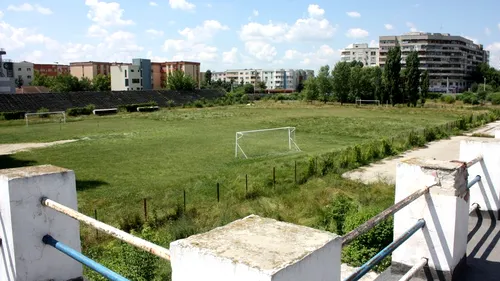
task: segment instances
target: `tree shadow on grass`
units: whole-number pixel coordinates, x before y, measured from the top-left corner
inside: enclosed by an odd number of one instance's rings
[[[109,185],[109,183],[104,181],[98,180],[76,180],[76,185],[77,191],[82,191],[90,189],[99,188],[97,187],[105,186]]]
[[[0,155],[0,169],[3,169],[16,168],[36,165],[38,163],[36,161],[28,160],[17,159],[11,155]]]

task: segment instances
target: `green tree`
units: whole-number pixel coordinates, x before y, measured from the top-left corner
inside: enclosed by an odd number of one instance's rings
[[[363,77],[362,69],[363,68],[358,65],[356,65],[350,69],[350,75],[348,80],[348,84],[350,89],[350,96],[349,100],[354,101],[355,99],[362,98],[362,75]]]
[[[248,94],[250,93],[254,93],[254,88],[253,84],[248,83],[243,86],[244,92]]]
[[[51,88],[53,83],[53,78],[39,72],[40,71],[35,71],[34,74],[34,78],[32,81],[31,85],[36,86],[41,86],[49,88]]]
[[[391,101],[392,105],[403,102],[402,95],[400,87],[401,67],[401,50],[399,46],[389,49],[385,66],[384,71],[384,78],[385,88],[387,92],[388,97]]]
[[[94,87],[92,81],[87,77],[82,77],[79,82],[79,90],[84,91],[93,91],[94,89]]]
[[[330,67],[327,65],[321,67],[317,78],[316,79],[317,84],[319,93],[319,99],[325,103],[331,99],[331,94],[333,90],[333,87],[332,78],[330,74]]]
[[[417,51],[413,51],[408,54],[406,59],[405,80],[406,84],[405,86],[406,94],[409,99],[409,103],[414,106],[416,106],[419,98],[419,94],[420,78],[421,74],[419,69],[420,63]]]
[[[373,68],[373,69],[371,77],[371,82],[373,86],[373,90],[374,98],[379,100],[382,103],[386,103],[383,99],[383,90],[382,74],[383,76],[382,69],[378,66],[374,67]]]
[[[192,77],[188,75],[186,75],[183,71],[179,70],[174,70],[168,77],[166,83],[166,85],[169,90],[182,91],[191,91],[195,89],[196,88],[196,84]]]
[[[50,88],[52,92],[72,92],[81,91],[81,87],[80,82],[77,78],[69,74],[61,74],[63,75],[58,75],[52,78],[53,83],[50,87]]]
[[[349,83],[351,68],[349,62],[338,62],[335,66],[332,72],[333,80],[333,89],[338,101],[342,104],[348,101],[350,91],[350,87]]]
[[[92,80],[92,84],[93,86],[95,91],[110,91],[111,89],[111,78],[109,75],[105,75],[99,74]]]
[[[17,88],[22,88],[23,84],[24,86],[24,81],[22,77],[23,76],[19,76],[19,77],[15,79],[15,83]]]
[[[257,84],[257,88],[262,92],[264,92],[267,88],[267,86],[265,82],[263,81],[259,81]]]
[[[297,91],[295,92],[301,93],[304,88],[304,84],[301,80],[297,85],[295,90]]]
[[[204,74],[204,78],[205,82],[207,85],[211,85],[212,83],[212,74],[211,70],[207,70]]]
[[[425,104],[428,94],[430,86],[430,84],[428,72],[427,70],[424,70],[422,74],[420,88],[421,96],[420,94],[421,100],[422,107]]]
[[[305,81],[304,85],[305,99],[311,102],[314,100],[317,100],[319,96],[319,89],[318,84],[316,78],[312,77],[310,77]]]

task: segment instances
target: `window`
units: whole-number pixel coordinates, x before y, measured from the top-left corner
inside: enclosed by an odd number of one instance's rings
[[[28,75],[27,78],[30,79],[33,77],[30,75]]]
[[[139,79],[140,80],[141,79],[135,78],[133,80],[132,78],[132,83],[135,84],[140,83]]]
[[[31,71],[31,68],[27,68],[27,71]]]
[[[126,79],[127,77],[127,70],[124,70],[124,73]]]
[[[128,87],[129,85],[129,79],[125,79],[125,86]]]
[[[143,80],[141,78],[140,83],[142,87],[143,85]]]
[[[21,71],[21,68],[18,68],[18,71]]]
[[[130,69],[130,72],[134,72],[134,69]]]

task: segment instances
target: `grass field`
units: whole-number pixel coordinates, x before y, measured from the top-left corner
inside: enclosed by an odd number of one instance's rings
[[[70,139],[80,139],[73,143],[0,157],[0,168],[28,165],[52,164],[74,170],[77,177],[79,210],[90,215],[97,209],[101,221],[123,227],[124,221],[142,214],[142,200],[147,197],[150,216],[167,218],[168,222],[154,230],[166,237],[161,243],[166,244],[171,240],[214,227],[251,213],[267,216],[306,225],[314,226],[323,206],[328,203],[332,195],[341,190],[351,195],[365,206],[385,207],[393,203],[393,188],[384,184],[372,185],[368,193],[365,186],[342,179],[336,174],[310,180],[296,188],[294,181],[294,161],[342,148],[456,120],[464,114],[470,114],[470,110],[448,108],[438,109],[335,106],[331,105],[314,105],[298,102],[283,103],[261,102],[253,106],[239,106],[193,109],[162,110],[154,113],[136,113],[102,117],[70,118],[66,124],[52,123],[34,124],[26,127],[22,121],[0,121],[0,143],[37,142]],[[284,126],[297,127],[296,140],[302,152],[262,156],[246,160],[234,158],[234,139],[236,131],[270,128]],[[258,138],[255,144],[271,153],[287,145],[286,136],[277,134]],[[185,189],[189,220],[168,220],[177,215],[182,201]],[[90,247],[96,243],[93,230],[82,228],[83,246]],[[216,183],[220,184],[220,202],[217,204]],[[276,183],[272,182],[272,168],[276,167]],[[245,189],[245,175],[248,175],[248,195]],[[264,189],[258,197],[255,191]]]

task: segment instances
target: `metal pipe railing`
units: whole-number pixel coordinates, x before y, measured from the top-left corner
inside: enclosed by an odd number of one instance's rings
[[[481,177],[480,175],[476,175],[478,176],[474,177],[474,179],[469,182],[468,181],[467,188],[469,189],[477,183],[481,181]]]
[[[478,209],[480,209],[480,207],[478,203],[473,203],[472,205],[471,203],[471,208],[469,210],[469,215]]]
[[[97,272],[109,280],[116,281],[129,281],[128,279],[122,276],[102,265],[89,258],[72,248],[58,241],[49,235],[45,235],[42,239],[43,243],[51,246],[70,257]]]
[[[468,162],[466,162],[466,167],[468,168],[477,163],[478,163],[478,162],[483,160],[483,156],[479,156],[475,158]]]
[[[166,260],[170,260],[170,251],[167,249],[143,239],[135,236],[99,221],[85,215],[81,213],[56,202],[50,199],[43,197],[41,201],[42,206],[45,206],[86,224],[94,228],[104,232],[118,239],[150,253]]]
[[[428,259],[426,258],[422,258],[420,263],[419,263],[415,265],[405,274],[398,280],[401,281],[408,281],[418,273],[418,271],[422,269],[428,263]]]
[[[402,235],[396,239],[387,246],[359,268],[343,281],[355,281],[360,279],[374,267],[393,252],[396,249],[414,234],[419,230],[425,226],[425,220],[420,218],[414,226],[413,226]]]
[[[359,236],[367,232],[384,220],[409,204],[424,194],[428,192],[430,188],[438,184],[433,184],[417,191],[413,193],[397,203],[383,211],[363,224],[359,226],[355,229],[343,236],[342,247],[347,245]]]

